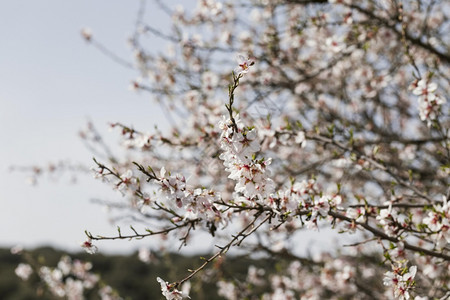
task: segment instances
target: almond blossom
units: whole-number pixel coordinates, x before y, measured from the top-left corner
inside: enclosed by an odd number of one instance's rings
[[[234,72],[237,76],[248,73],[249,70],[251,66],[253,66],[255,62],[249,58],[247,58],[243,55],[242,54],[238,54],[236,57],[236,59],[238,63],[238,67],[236,68],[235,68]]]
[[[236,181],[235,192],[241,193],[246,197],[252,198],[256,196],[259,201],[263,201],[267,197],[274,192],[274,182],[268,177],[269,173],[267,169],[271,162],[271,159],[257,159],[253,157],[256,152],[259,151],[260,147],[255,129],[248,129],[242,128],[235,132],[231,126],[231,119],[220,122],[219,127],[223,130],[221,134],[221,147],[224,152],[220,155],[220,159],[224,160],[225,170],[231,173],[228,177]],[[236,123],[240,123],[239,118]]]
[[[426,79],[422,79],[413,83],[413,94],[418,96],[419,109],[420,119],[423,121],[427,121],[427,126],[430,127],[432,122],[436,120],[439,114],[441,106],[446,103],[446,99],[440,96],[435,93],[437,89],[437,84],[433,82],[430,82],[428,78]]]
[[[412,288],[414,284],[414,278],[416,274],[417,270],[417,266],[411,266],[408,270],[408,272],[403,271],[397,266],[391,271],[386,272],[383,280],[383,284],[388,286],[392,286],[394,291],[394,296],[398,299],[403,300],[407,300],[411,298],[409,292]]]
[[[164,297],[168,300],[181,300],[186,296],[183,296],[183,293],[175,288],[170,284],[162,279],[158,277],[157,280],[160,284],[161,286],[161,290]],[[186,297],[189,298],[191,297]]]
[[[84,248],[86,252],[90,254],[94,254],[98,252],[98,247],[93,244],[91,239],[89,238],[88,238],[83,242],[81,243],[81,247]]]

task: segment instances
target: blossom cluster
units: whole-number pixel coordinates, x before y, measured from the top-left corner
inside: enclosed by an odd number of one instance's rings
[[[256,129],[252,128],[245,128],[238,115],[233,121],[224,117],[218,126],[222,130],[220,138],[221,147],[224,152],[219,156],[224,162],[225,170],[231,174],[227,177],[238,182],[235,186],[235,192],[240,193],[249,201],[257,201],[262,202],[266,199],[274,192],[275,186],[273,181],[269,176],[269,172],[267,168],[271,164],[271,159],[264,159],[266,158],[257,159],[256,154],[260,149],[260,145],[257,136]]]
[[[325,254],[319,256],[314,260],[302,263],[296,259],[283,268],[283,272],[276,274],[271,274],[263,269],[260,269],[253,266],[249,266],[246,281],[241,281],[230,279],[217,282],[218,289],[221,296],[228,300],[242,299],[246,297],[250,299],[253,295],[252,290],[256,290],[260,287],[270,288],[270,292],[265,292],[259,296],[259,299],[269,300],[270,299],[310,299],[364,299],[366,295],[358,289],[357,285],[367,281],[368,282],[375,279],[375,273],[371,272],[367,269],[362,268],[352,261],[338,258]],[[247,290],[238,288],[241,286],[251,287]],[[324,267],[319,267],[322,263]],[[360,275],[356,275],[359,271]]]
[[[423,218],[423,222],[433,233],[433,239],[440,250],[447,246],[450,242],[450,206],[446,197],[444,195],[443,198],[442,204],[435,204],[431,210],[430,210],[425,218]]]
[[[417,266],[413,266],[409,268],[406,268],[400,265],[401,266],[393,266],[392,270],[385,273],[383,280],[383,284],[387,286],[392,286],[394,291],[394,295],[396,299],[403,300],[407,300],[411,298],[409,292],[414,285],[414,278],[416,274],[417,270]]]
[[[314,210],[314,214],[312,219],[315,219],[321,212],[323,216],[327,216],[327,208],[320,210],[320,206],[324,206],[328,205],[318,198],[314,201],[313,199],[314,195],[318,195],[318,189],[317,191],[316,181],[313,179],[298,181],[292,184],[291,187],[284,190],[285,191],[281,190],[274,194],[269,198],[270,203],[269,205],[273,208],[283,213],[291,213],[295,212],[299,209],[303,208],[308,210],[315,206],[314,203],[317,203],[318,205]]]
[[[63,256],[59,262],[56,268],[51,268],[44,266],[39,269],[39,275],[49,288],[52,293],[56,296],[61,297],[67,296],[71,299],[81,299],[85,289],[91,289],[99,282],[99,277],[89,272],[92,267],[91,263],[85,263],[78,260],[73,260],[67,256]]]
[[[20,278],[25,281],[34,273],[38,276],[40,280],[54,297],[63,298],[73,300],[85,299],[86,294],[96,290],[99,299],[106,300],[120,300],[122,299],[114,289],[102,282],[100,276],[92,272],[92,264],[89,262],[85,262],[78,259],[73,259],[67,255],[62,256],[56,266],[52,267],[41,265],[41,260],[35,261],[28,255],[23,255],[31,263],[20,263],[15,270],[16,275]],[[22,254],[22,251],[15,253],[14,248],[10,250],[14,254]]]
[[[441,106],[446,102],[446,99],[435,93],[437,89],[437,84],[433,82],[430,82],[430,78],[424,78],[415,81],[412,85],[412,93],[418,96],[419,111],[420,119],[427,122],[428,127],[432,126],[433,121],[437,120],[438,114],[439,116]]]
[[[177,210],[182,209],[184,210],[184,219],[192,220],[197,219],[202,219],[210,221],[217,221],[221,219],[221,214],[215,203],[221,196],[213,191],[200,188],[190,189],[186,187],[186,181],[185,177],[179,174],[174,175],[168,174],[164,167],[160,170],[160,181],[157,183],[161,186],[159,190],[162,196],[166,198],[164,202],[169,208]]]

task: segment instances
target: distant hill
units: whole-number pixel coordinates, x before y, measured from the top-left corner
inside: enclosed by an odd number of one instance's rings
[[[103,281],[117,290],[123,298],[136,300],[145,299],[162,299],[159,285],[156,280],[158,276],[167,281],[179,280],[189,274],[188,269],[194,269],[202,263],[201,255],[193,256],[183,256],[176,254],[170,254],[156,255],[150,264],[146,264],[139,260],[137,253],[128,256],[79,253],[67,253],[48,247],[44,247],[26,251],[35,260],[44,265],[55,267],[62,256],[67,254],[73,258],[91,262],[93,266],[92,271],[101,275]],[[206,270],[192,282],[191,297],[197,300],[224,299],[216,295],[216,283],[218,275],[225,276],[232,274],[234,279],[245,279],[249,265],[254,265],[274,270],[275,262],[267,260],[253,260],[245,258],[239,258],[227,257],[227,264],[222,264],[219,260],[210,266],[216,271]],[[10,249],[0,249],[0,299],[5,300],[48,299],[49,295],[39,296],[36,291],[43,288],[38,277],[35,273],[25,282],[15,275],[14,270],[20,262],[26,262],[22,256],[11,254]],[[86,295],[86,299],[99,299],[98,294]]]

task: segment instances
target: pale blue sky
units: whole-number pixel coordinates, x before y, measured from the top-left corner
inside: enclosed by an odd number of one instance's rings
[[[34,246],[48,243],[67,249],[79,249],[78,245],[84,238],[84,228],[96,233],[107,233],[113,231],[100,207],[88,202],[93,197],[118,196],[89,175],[79,177],[80,181],[77,185],[68,184],[71,176],[65,176],[56,183],[45,179],[36,187],[24,184],[26,175],[22,173],[8,173],[9,166],[39,164],[65,159],[92,165],[92,154],[84,147],[77,134],[89,117],[105,135],[117,136],[107,130],[107,122],[119,121],[149,130],[158,122],[159,109],[144,95],[138,95],[128,90],[129,83],[137,74],[113,62],[84,41],[79,34],[82,27],[90,27],[95,35],[102,43],[122,57],[131,61],[131,52],[126,43],[127,38],[132,34],[139,1],[84,0],[70,1],[44,0],[36,1],[0,1],[0,141],[0,246],[11,246],[19,243],[26,246]],[[105,243],[105,251],[116,251],[129,249],[130,243]],[[154,20],[159,20],[156,11],[150,8],[146,14]]]

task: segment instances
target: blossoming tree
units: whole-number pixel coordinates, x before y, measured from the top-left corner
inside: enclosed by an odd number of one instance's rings
[[[82,245],[88,252],[95,253],[104,240],[141,239],[167,235],[181,243],[180,248],[189,244],[192,235],[204,231],[217,245],[217,252],[179,278],[157,279],[167,300],[188,297],[182,286],[206,270],[215,261],[234,248],[256,255],[290,258],[290,265],[277,275],[250,266],[246,282],[225,278],[217,282],[218,294],[227,299],[448,299],[450,295],[450,193],[448,178],[450,167],[449,114],[446,99],[449,89],[450,63],[448,31],[450,6],[444,1],[361,0],[239,0],[231,1],[199,0],[193,10],[169,6],[163,1],[151,2],[172,18],[171,28],[159,28],[146,22],[143,6],[138,17],[136,32],[130,41],[133,50],[136,75],[131,88],[150,95],[165,108],[172,125],[169,130],[134,128],[119,122],[111,123],[122,136],[127,156],[93,160],[95,176],[123,194],[123,212],[148,225],[143,231],[132,225],[111,237],[86,231],[87,239]],[[304,246],[295,233],[318,230],[330,227],[353,244],[342,249],[326,249],[314,256],[301,257],[296,250]],[[169,47],[165,53],[153,53],[147,37],[158,38]],[[84,30],[83,37],[94,46],[102,47],[90,31]],[[256,286],[271,287],[259,295]],[[83,135],[87,139],[95,135],[88,131]]]

